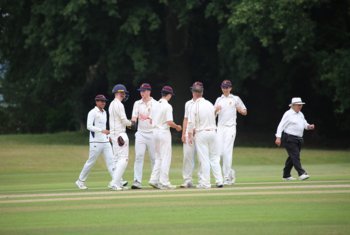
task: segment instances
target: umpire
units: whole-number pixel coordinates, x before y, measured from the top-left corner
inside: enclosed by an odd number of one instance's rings
[[[304,129],[309,130],[315,129],[315,125],[307,122],[301,110],[304,104],[300,97],[294,97],[291,102],[289,110],[285,112],[277,128],[275,144],[278,146],[282,145],[286,148],[288,155],[283,172],[283,179],[288,181],[296,179],[291,176],[291,171],[294,165],[295,170],[297,171],[299,176],[299,180],[305,180],[310,177],[307,172],[303,169],[300,161],[300,157],[301,145],[303,142],[303,135]]]

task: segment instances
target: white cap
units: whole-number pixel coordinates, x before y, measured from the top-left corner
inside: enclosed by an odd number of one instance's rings
[[[289,104],[289,108],[290,107],[295,104],[305,104],[305,103],[301,101],[303,100],[299,97],[293,97],[291,101],[291,104]]]

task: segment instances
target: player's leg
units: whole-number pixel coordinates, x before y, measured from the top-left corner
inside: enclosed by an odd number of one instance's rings
[[[195,148],[194,144],[191,145],[187,142],[183,144],[183,167],[182,172],[184,183],[180,186],[185,188],[194,186],[193,185],[192,180],[192,176],[194,169],[195,165],[195,161],[194,157],[195,153]]]
[[[295,169],[298,173],[299,176],[303,175],[305,172],[306,171],[302,168],[300,160],[300,147],[298,142],[289,142],[286,146],[286,148],[290,157],[292,162]]]
[[[122,137],[124,141],[124,145],[123,146],[119,146],[117,142],[117,150],[118,160],[114,171],[113,172],[113,176],[112,185],[113,185],[112,189],[115,190],[122,190],[123,188],[122,181],[122,177],[124,173],[128,163],[129,149],[129,141],[128,137],[126,133],[120,133],[122,134],[118,135]]]
[[[212,169],[213,175],[214,176],[216,181],[216,185],[219,187],[222,187],[223,185],[223,178],[220,165],[220,158],[218,154],[217,153],[217,141],[216,132],[214,131],[209,131],[211,132],[207,132],[207,138],[210,140],[208,141],[209,147],[209,154],[210,164]]]
[[[151,176],[149,182],[150,185],[155,188],[159,188],[158,184],[159,184],[160,171],[161,165],[161,141],[162,137],[159,130],[155,130],[153,134],[154,135],[155,149],[155,162],[154,166],[152,170]]]
[[[201,180],[200,184],[197,185],[198,188],[209,188],[211,187],[210,180],[210,170],[209,151],[208,142],[206,137],[206,133],[203,132],[197,133],[195,137],[195,143],[198,159],[199,159],[201,176]]]
[[[134,186],[136,187],[141,186],[143,171],[144,157],[146,149],[146,142],[144,137],[138,130],[135,135],[135,152],[134,171]]]
[[[79,176],[79,180],[83,182],[85,182],[92,167],[95,165],[96,161],[101,153],[102,151],[102,146],[97,143],[90,143],[89,150],[89,157],[85,164]]]
[[[151,170],[153,169],[155,161],[155,144],[153,132],[150,132],[145,134],[145,143],[148,150],[149,156],[150,158]]]
[[[113,171],[115,166],[114,163],[113,159],[114,159],[112,147],[110,143],[103,143],[103,154],[106,165],[107,168],[109,173],[111,176],[112,179],[113,177]]]
[[[224,179],[224,183],[228,185],[232,185],[234,183],[235,179],[235,172],[232,166],[233,156],[233,149],[236,133],[236,127],[234,126],[232,127],[225,127],[223,142],[222,165]]]
[[[166,189],[170,189],[174,187],[170,183],[169,177],[169,173],[171,162],[172,152],[171,141],[171,135],[170,131],[163,131],[162,133],[161,150],[161,152],[160,150],[162,160],[161,162],[159,182],[160,182],[162,188]]]

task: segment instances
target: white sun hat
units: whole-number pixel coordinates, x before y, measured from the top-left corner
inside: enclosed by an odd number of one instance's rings
[[[294,104],[302,104],[302,105],[306,103],[302,102],[302,99],[299,97],[293,97],[291,101],[291,104],[289,104],[289,108],[290,107]]]

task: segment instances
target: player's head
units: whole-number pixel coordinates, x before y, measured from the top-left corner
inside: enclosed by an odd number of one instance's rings
[[[105,107],[107,100],[105,96],[101,94],[100,94],[96,96],[95,99],[96,106],[101,109],[103,109]]]
[[[223,95],[226,95],[230,94],[230,93],[232,89],[232,84],[230,80],[224,80],[221,84],[221,88],[223,93],[225,94]]]
[[[190,88],[192,93],[194,97],[201,97],[203,95],[204,87],[202,82],[197,81],[195,82],[194,82],[192,86]]]
[[[120,97],[121,100],[125,102],[126,101],[127,101],[129,97],[129,93],[124,85],[120,84],[118,84],[114,86],[112,90],[112,93],[115,94],[115,97]]]
[[[168,98],[169,101],[173,95],[175,95],[171,86],[164,86],[161,91],[161,96],[164,98]]]
[[[139,92],[140,90],[140,94],[142,98],[149,98],[151,94],[151,89],[152,91],[151,85],[147,83],[143,83],[138,90]]]

